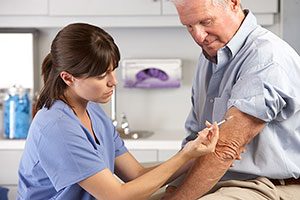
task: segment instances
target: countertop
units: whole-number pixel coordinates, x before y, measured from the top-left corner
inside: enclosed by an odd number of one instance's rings
[[[156,130],[150,137],[137,139],[136,140],[132,139],[124,139],[125,144],[128,149],[132,149],[139,150],[137,149],[148,150],[156,149],[163,150],[176,150],[180,149],[182,140],[185,136],[185,135],[184,131],[173,131],[167,130],[169,131]],[[19,139],[15,139],[11,140],[0,137],[0,150],[20,150],[24,149],[25,144],[25,140]]]

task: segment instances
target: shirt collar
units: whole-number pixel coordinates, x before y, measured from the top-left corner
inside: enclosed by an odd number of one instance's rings
[[[246,9],[245,8],[244,12],[246,16],[240,27],[236,33],[233,37],[227,44],[226,46],[228,47],[231,52],[231,56],[234,57],[241,48],[243,45],[248,36],[258,25],[257,26],[257,21],[255,17],[252,13],[252,12]]]

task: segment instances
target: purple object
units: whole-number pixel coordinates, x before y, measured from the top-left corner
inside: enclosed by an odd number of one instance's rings
[[[169,77],[168,76],[165,72],[156,68],[149,68],[145,69],[136,74],[136,78],[138,82],[139,82],[143,81],[148,78],[156,78],[160,80],[164,81],[168,80]]]
[[[167,73],[157,68],[147,68],[140,71],[135,75],[135,79],[129,80],[125,80],[125,87],[134,88],[176,88],[180,86],[180,82],[179,81],[175,79],[171,79]]]

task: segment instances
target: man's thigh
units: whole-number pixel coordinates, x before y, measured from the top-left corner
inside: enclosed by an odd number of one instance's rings
[[[289,185],[287,186],[276,186],[277,190],[281,200],[299,200],[300,198],[300,185]]]
[[[252,199],[260,200],[276,200],[280,199],[285,200],[298,200],[297,197],[299,198],[300,187],[300,185],[276,186],[266,178],[262,177],[253,180],[245,181],[239,181],[235,180],[225,181],[220,182],[214,187],[210,193],[198,199],[201,200],[213,200],[217,199],[228,200],[254,200]]]

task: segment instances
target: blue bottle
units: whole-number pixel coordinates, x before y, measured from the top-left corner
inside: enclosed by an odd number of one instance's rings
[[[4,137],[10,139],[25,139],[27,136],[29,128],[31,121],[31,104],[29,96],[29,92],[28,90],[21,87],[14,86],[7,90],[6,98],[4,102],[3,113],[4,111],[4,125],[3,123],[4,131]]]

